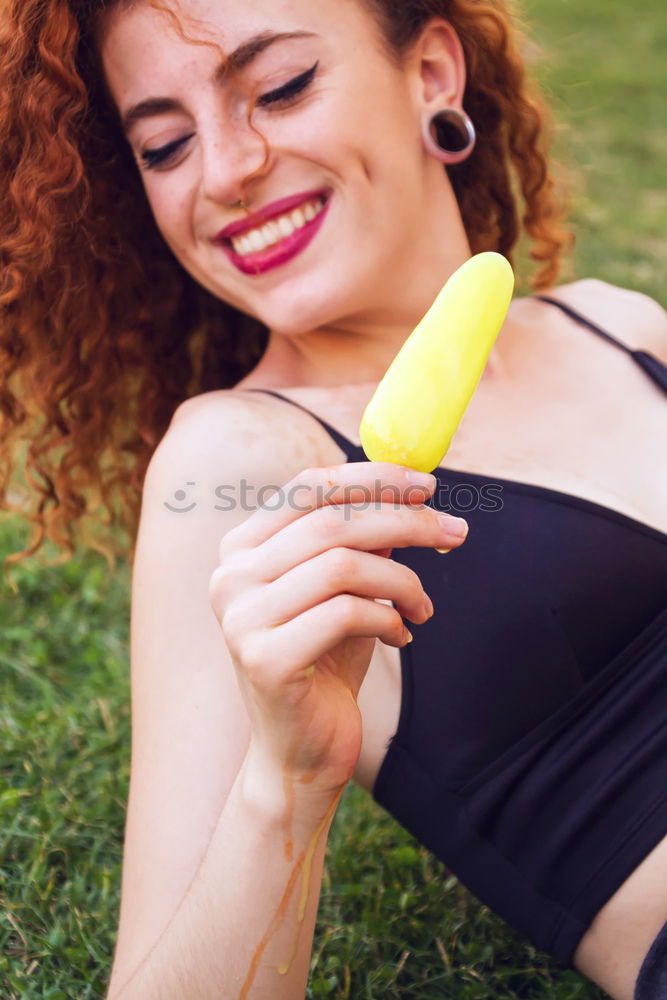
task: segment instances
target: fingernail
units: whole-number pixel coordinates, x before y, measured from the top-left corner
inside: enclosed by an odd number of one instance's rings
[[[425,594],[424,602],[425,612],[430,618],[434,614],[434,610],[433,604],[429,596]]]
[[[452,549],[445,549],[437,548],[436,551],[437,552],[441,554],[446,554],[452,551],[450,550]]]
[[[408,629],[404,626],[404,641],[407,645],[413,641],[413,636]]]
[[[406,474],[407,481],[412,485],[419,486],[432,490],[435,488],[437,481],[433,475],[410,470]]]
[[[464,539],[468,533],[468,524],[464,519],[450,516],[442,513],[440,520],[442,526],[448,535]]]

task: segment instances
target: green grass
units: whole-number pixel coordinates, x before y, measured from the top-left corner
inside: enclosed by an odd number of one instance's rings
[[[129,572],[123,563],[112,575],[101,557],[89,550],[62,567],[43,567],[37,560],[15,572],[21,593],[17,598],[0,582],[0,1000],[102,998],[107,980],[116,928],[122,839],[129,764],[128,629]],[[528,1000],[593,1000],[603,995],[574,973],[557,967],[474,901],[438,863],[358,790],[350,789],[338,813],[330,840],[309,996],[382,1000],[517,998]],[[645,0],[640,17],[618,0],[530,0],[526,11],[537,39],[538,70],[566,126],[558,131],[558,148],[576,174],[577,274],[598,277],[661,297],[666,244],[667,198],[664,187],[667,133],[664,127],[664,94],[667,89],[667,18],[663,0]],[[20,524],[0,519],[0,556],[24,546],[25,534]]]
[[[32,566],[16,573],[21,590],[18,599],[3,584],[1,608],[2,640],[0,647],[0,731],[2,767],[0,773],[0,998],[18,998],[95,998],[103,995],[115,933],[124,808],[127,794],[129,733],[128,660],[128,575],[126,566],[112,579],[98,557],[88,552],[60,568]],[[4,523],[0,537],[0,551],[15,550],[20,535]]]
[[[665,96],[667,81],[667,10],[663,0],[646,0],[639,11],[618,0],[524,0],[524,11],[538,43],[535,68],[556,112],[558,123],[556,149],[560,159],[573,171],[575,195],[573,213],[577,242],[574,258],[576,276],[593,276],[650,294],[667,306],[663,274],[667,257],[667,194],[664,165],[667,159],[667,129],[665,125]]]

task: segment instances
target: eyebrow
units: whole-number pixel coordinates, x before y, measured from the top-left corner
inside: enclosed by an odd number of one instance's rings
[[[237,47],[217,70],[214,79],[219,81],[229,74],[238,73],[251,63],[256,57],[276,42],[298,38],[314,37],[313,33],[304,31],[292,32],[264,32],[252,37]],[[122,115],[121,123],[125,135],[136,123],[147,118],[171,112],[184,110],[181,102],[173,98],[161,97],[152,97],[133,105]]]

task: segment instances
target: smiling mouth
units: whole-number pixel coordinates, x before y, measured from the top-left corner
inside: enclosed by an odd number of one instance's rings
[[[326,204],[326,199],[322,196],[316,196],[301,206],[276,217],[239,236],[229,238],[225,240],[239,257],[247,257],[263,252],[285,240],[304,228],[322,212]]]

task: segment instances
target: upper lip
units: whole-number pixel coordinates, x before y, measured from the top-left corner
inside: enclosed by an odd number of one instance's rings
[[[215,237],[216,241],[229,240],[233,237],[243,234],[315,198],[326,198],[327,192],[323,189],[316,189],[284,198],[271,203],[254,213],[232,223],[219,232]]]

